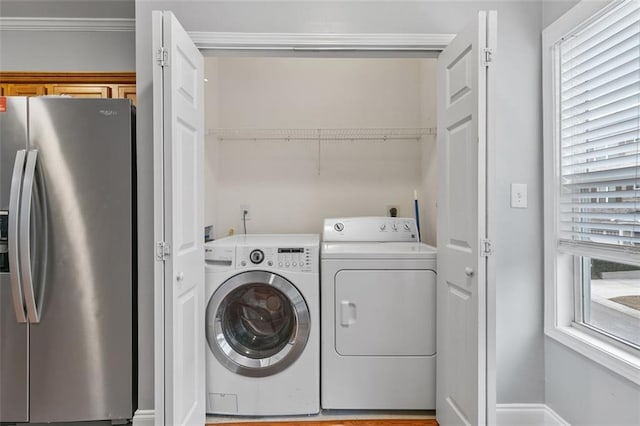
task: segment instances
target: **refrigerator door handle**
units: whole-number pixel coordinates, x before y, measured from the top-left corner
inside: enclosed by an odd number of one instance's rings
[[[31,229],[30,224],[32,205],[32,201],[34,190],[36,169],[38,150],[32,150],[28,152],[26,163],[22,195],[20,214],[20,233],[21,239],[20,250],[21,274],[24,284],[24,294],[26,302],[27,314],[30,323],[40,323],[41,305],[37,306],[35,295],[33,274],[31,263]]]
[[[16,320],[20,323],[26,323],[26,318],[24,304],[19,256],[19,204],[22,187],[22,178],[25,166],[26,150],[17,150],[11,182],[8,225],[8,237],[9,267],[14,309],[16,316]]]

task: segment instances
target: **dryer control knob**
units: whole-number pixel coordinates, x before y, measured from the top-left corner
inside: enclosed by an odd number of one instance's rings
[[[380,230],[383,231],[386,229],[386,224],[384,223],[382,223],[379,227]]]
[[[344,224],[340,222],[339,222],[334,225],[334,229],[339,232],[342,232],[344,229]]]

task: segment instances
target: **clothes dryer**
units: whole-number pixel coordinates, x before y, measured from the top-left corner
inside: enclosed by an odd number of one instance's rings
[[[389,409],[420,410],[435,409],[436,345],[436,248],[418,242],[415,220],[406,218],[367,217],[365,218],[325,219],[321,252],[321,314],[322,318],[321,347],[321,404],[323,409]]]
[[[213,414],[242,415],[294,415],[319,413],[319,235],[286,234],[282,235],[242,235],[225,238],[205,244],[206,293],[207,383],[207,412]]]

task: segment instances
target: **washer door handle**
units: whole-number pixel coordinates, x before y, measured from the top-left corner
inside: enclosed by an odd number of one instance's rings
[[[355,303],[353,303],[347,300],[343,300],[340,302],[341,308],[341,326],[348,327],[356,323],[357,314],[356,307]]]

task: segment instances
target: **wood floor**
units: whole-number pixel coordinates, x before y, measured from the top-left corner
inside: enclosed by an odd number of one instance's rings
[[[208,424],[208,426],[438,426],[436,419],[373,419],[369,420],[363,419],[350,419],[348,420],[324,420],[320,421],[312,420],[308,421],[304,420],[290,421],[258,422],[254,421],[242,422],[224,423]]]

